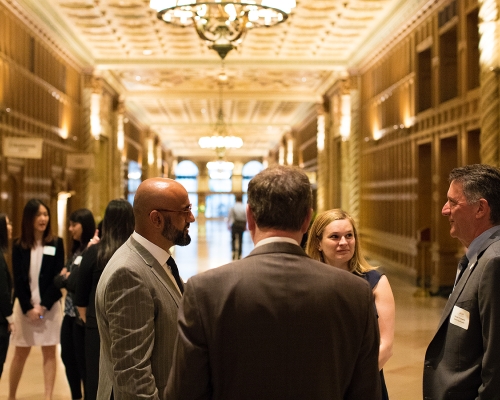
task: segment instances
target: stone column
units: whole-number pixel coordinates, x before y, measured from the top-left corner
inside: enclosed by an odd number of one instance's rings
[[[116,135],[117,159],[117,163],[119,166],[119,168],[117,180],[117,184],[119,188],[120,197],[124,196],[126,192],[126,184],[127,182],[125,178],[128,168],[126,163],[125,144],[125,113],[124,98],[120,96],[117,109],[117,122]]]
[[[480,152],[481,162],[492,165],[499,166],[500,162],[500,156],[499,152],[500,146],[500,112],[499,89],[500,59],[500,26],[499,24],[500,0],[484,0],[479,2],[480,6],[479,15],[479,28],[480,40],[479,44],[480,52],[480,74],[481,96],[481,125]]]
[[[95,216],[100,216],[99,201],[99,191],[95,188],[97,178],[95,170],[99,153],[99,142],[92,134],[92,125],[91,121],[92,115],[92,95],[101,93],[102,88],[102,84],[99,78],[87,74],[84,78],[84,86],[82,90],[82,128],[80,138],[82,144],[81,148],[83,152],[94,155],[94,169],[86,170],[82,170],[82,195],[87,208],[91,210]]]
[[[328,195],[330,186],[332,185],[329,172],[329,147],[327,143],[329,137],[329,133],[327,130],[327,118],[323,104],[318,105],[317,130],[317,179],[317,211],[322,212],[328,207],[329,201]]]
[[[349,159],[347,169],[349,186],[348,190],[349,196],[348,211],[355,221],[359,221],[360,203],[360,161],[361,155],[360,148],[362,139],[360,129],[361,131],[360,120],[361,115],[360,104],[360,94],[357,83],[358,77],[351,77],[349,81],[349,87],[344,88],[349,91],[350,97],[350,120],[349,143],[349,148],[348,155]]]

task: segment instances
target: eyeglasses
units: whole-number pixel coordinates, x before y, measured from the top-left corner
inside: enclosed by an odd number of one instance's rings
[[[161,211],[167,212],[184,213],[188,215],[190,215],[192,212],[192,203],[185,208],[186,209],[181,210],[177,210],[161,209],[156,209],[156,211],[163,212]]]

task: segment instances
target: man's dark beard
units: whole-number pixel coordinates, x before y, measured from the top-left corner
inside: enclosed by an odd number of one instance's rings
[[[180,230],[173,226],[170,218],[166,218],[164,228],[162,234],[167,240],[171,241],[174,245],[185,246],[191,242],[191,238],[188,233],[184,233],[184,230]],[[187,227],[190,225],[188,224],[185,226]]]

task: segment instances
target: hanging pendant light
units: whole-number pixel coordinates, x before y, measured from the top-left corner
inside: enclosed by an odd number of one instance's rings
[[[222,59],[242,41],[248,29],[273,26],[285,21],[296,4],[296,0],[235,0],[231,1],[217,0],[150,0],[150,7],[157,11],[157,17],[167,23],[180,27],[194,26],[200,38],[210,43],[209,48],[215,50]]]
[[[217,157],[217,160],[206,163],[210,178],[215,179],[227,179],[231,176],[234,166],[233,162],[229,162],[225,160],[227,150],[235,148],[241,148],[243,144],[243,140],[239,137],[228,134],[227,126],[224,120],[223,105],[223,86],[226,79],[220,79],[220,76],[225,76],[223,71],[219,77],[219,107],[214,131],[212,135],[201,137],[198,142],[200,147],[206,149],[214,149]]]
[[[228,134],[227,126],[224,120],[223,105],[223,88],[225,79],[219,78],[219,105],[216,122],[213,133],[209,136],[204,136],[200,138],[198,142],[200,147],[204,149],[214,149],[216,152],[225,154],[225,149],[241,148],[243,144],[243,140],[239,137]],[[220,76],[225,76],[224,72],[221,72]]]

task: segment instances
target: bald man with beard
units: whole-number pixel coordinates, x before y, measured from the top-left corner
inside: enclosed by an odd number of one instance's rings
[[[100,375],[97,399],[101,400],[143,399],[166,399],[165,391],[172,361],[175,337],[177,332],[176,322],[178,309],[183,289],[183,284],[169,250],[174,245],[186,246],[191,240],[188,231],[190,224],[195,221],[187,193],[184,187],[173,179],[153,178],[144,181],[138,188],[134,200],[135,230],[126,243],[117,250],[106,266],[98,283],[96,294],[96,315],[101,338],[100,359]]]

